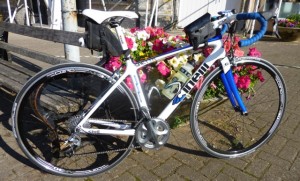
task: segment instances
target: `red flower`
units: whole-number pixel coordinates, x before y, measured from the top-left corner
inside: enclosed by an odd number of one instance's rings
[[[132,33],[134,33],[138,30],[140,29],[137,27],[134,28],[131,28],[130,31]]]
[[[162,41],[163,40],[157,39],[153,42],[153,45],[152,50],[159,52],[163,52],[162,51],[164,45]]]

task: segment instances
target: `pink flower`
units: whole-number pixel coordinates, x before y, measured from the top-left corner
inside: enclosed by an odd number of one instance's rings
[[[205,47],[203,51],[204,56],[207,57],[210,55],[213,50],[213,48],[209,47]]]
[[[213,81],[210,85],[210,86],[212,89],[216,89],[217,87],[214,83]]]
[[[141,70],[139,70],[139,74],[140,80],[142,83],[145,83],[147,79],[147,77],[145,73]]]
[[[262,82],[264,82],[265,79],[264,78],[261,71],[257,71],[257,75],[258,79]]]
[[[249,48],[249,53],[246,55],[256,57],[261,57],[261,52],[259,51],[254,47],[253,48]]]
[[[131,50],[133,47],[134,43],[132,39],[127,37],[125,37],[126,42],[129,49]]]
[[[241,49],[236,49],[234,52],[234,56],[239,57],[245,56],[244,55],[244,51],[240,50]]]
[[[125,80],[126,85],[127,85],[130,90],[133,90],[134,88],[131,78],[128,76]]]
[[[228,53],[230,49],[231,45],[230,41],[226,41],[225,43],[224,41],[224,48],[226,53]]]
[[[241,71],[242,67],[243,66],[237,66],[232,69],[235,71]]]
[[[238,79],[237,86],[238,88],[246,90],[249,88],[251,82],[251,78],[250,80],[249,76],[245,75],[247,76],[242,76]]]
[[[168,76],[170,72],[170,70],[166,65],[165,63],[161,62],[157,65],[157,67],[158,71],[164,76]]]
[[[165,34],[164,30],[161,28],[157,28],[156,31],[156,36],[163,37]]]
[[[146,27],[145,30],[149,35],[150,33],[150,37],[152,37],[156,36],[156,34],[154,28],[150,27]]]
[[[137,27],[134,28],[131,28],[130,31],[132,33],[134,33],[138,30],[140,29]]]
[[[237,84],[239,78],[238,74],[234,74],[233,76],[235,84]]]
[[[204,76],[202,76],[196,84],[195,87],[197,90],[201,88],[204,78]]]
[[[123,62],[121,62],[119,57],[111,57],[109,61],[104,65],[104,68],[110,71],[112,71],[112,72],[117,70],[117,69],[121,67],[122,63]]]
[[[163,40],[157,39],[153,42],[152,50],[159,52],[163,52],[162,51],[164,45],[162,41]]]

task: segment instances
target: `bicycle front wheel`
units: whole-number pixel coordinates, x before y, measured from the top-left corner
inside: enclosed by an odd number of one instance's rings
[[[236,83],[243,101],[248,111],[248,115],[242,115],[240,110],[234,109],[227,96],[220,78],[222,71],[221,67],[215,69],[206,77],[201,89],[197,92],[194,100],[192,106],[190,121],[191,129],[194,137],[198,144],[207,152],[215,157],[226,158],[232,158],[244,156],[254,151],[271,138],[282,119],[286,105],[286,89],[284,81],[278,70],[270,63],[262,59],[250,57],[243,57],[238,59],[232,67],[233,72]]]
[[[74,131],[76,126],[81,120],[79,116],[82,111],[88,109],[97,97],[102,95],[116,81],[111,77],[111,73],[96,66],[84,64],[62,64],[46,70],[38,74],[28,81],[18,95],[15,101],[12,114],[13,130],[18,143],[22,150],[31,161],[40,168],[51,173],[59,175],[77,177],[94,175],[108,170],[115,166],[125,158],[133,147],[134,136],[118,135],[105,135],[81,134],[73,138],[77,141],[69,144],[68,140]],[[90,118],[91,122],[85,126],[96,129],[123,129],[113,126],[117,123],[123,125],[124,129],[134,129],[137,119],[137,103],[135,98],[125,84],[121,84],[113,92],[95,112]],[[107,124],[99,124],[99,121],[105,122]]]

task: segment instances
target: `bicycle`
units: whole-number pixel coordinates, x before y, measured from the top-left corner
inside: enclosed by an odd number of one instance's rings
[[[224,12],[216,19],[212,21],[208,13],[186,27],[185,31],[190,40],[190,45],[162,54],[150,59],[135,63],[131,58],[118,21],[113,17],[117,16],[133,18],[137,18],[136,14],[129,12],[103,12],[92,10],[86,10],[82,13],[89,17],[87,21],[87,37],[84,43],[88,47],[119,55],[123,53],[126,64],[126,69],[123,73],[120,69],[112,73],[98,66],[80,63],[61,64],[42,71],[30,79],[24,86],[17,96],[13,105],[12,114],[12,126],[14,134],[19,145],[30,161],[43,170],[58,175],[75,177],[92,175],[108,171],[122,161],[134,149],[141,146],[150,149],[158,149],[167,142],[170,134],[170,128],[166,120],[171,114],[194,90],[195,85],[203,76],[204,78],[200,89],[196,91],[191,108],[190,123],[192,133],[199,146],[213,156],[221,158],[234,158],[244,156],[253,152],[269,140],[281,122],[286,106],[286,87],[283,79],[276,67],[262,58],[226,56],[221,38],[226,29],[221,27],[229,27],[229,35],[233,35],[233,23],[239,20],[256,19],[261,23],[261,30],[253,37],[239,42],[239,46],[248,46],[259,40],[265,33],[268,19],[272,17],[275,10],[271,11],[263,13],[240,13]],[[168,104],[157,117],[151,117],[144,90],[139,80],[138,69],[184,52],[198,50],[207,46],[213,47],[213,51],[193,73],[186,82],[181,84],[176,82],[171,86],[178,86],[178,90]],[[246,71],[240,76],[263,75],[262,79],[257,78],[250,96],[240,92],[234,80],[233,73],[241,73],[241,69]],[[62,97],[68,100],[65,104],[74,104],[76,108],[65,111],[60,109],[53,109],[47,105],[53,98],[58,102],[63,101]],[[116,30],[119,39],[107,39],[111,33],[102,25],[103,19],[111,18],[107,23]],[[223,90],[220,94],[207,98],[216,82]],[[132,78],[135,92],[130,91],[124,82],[127,75]]]

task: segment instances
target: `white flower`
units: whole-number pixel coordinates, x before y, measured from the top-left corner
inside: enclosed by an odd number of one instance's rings
[[[136,35],[137,35],[137,39],[141,40],[139,39],[141,39],[145,41],[150,38],[150,34],[149,34],[144,30],[140,31],[138,31]]]
[[[200,65],[201,63],[201,61],[202,63],[205,58],[202,53],[197,53],[199,54],[195,54],[194,53],[193,58],[195,61],[196,65]]]
[[[180,69],[179,68],[180,61],[177,57],[173,57],[173,58],[168,60],[168,63],[176,70]]]
[[[151,50],[153,46],[153,43],[149,41],[150,42],[147,42],[148,45]]]

